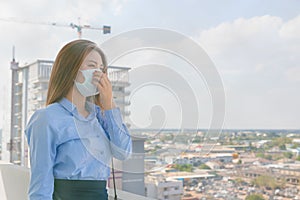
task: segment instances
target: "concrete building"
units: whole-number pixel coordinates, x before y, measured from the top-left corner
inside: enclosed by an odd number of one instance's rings
[[[131,157],[127,160],[126,161],[122,161],[114,159],[115,175],[116,185],[117,189],[125,191],[143,196],[145,196],[144,171],[144,155],[145,157],[144,143],[145,139],[132,136],[133,144],[132,148],[133,153]],[[109,178],[108,185],[109,187],[113,187],[113,183],[112,176]]]
[[[11,113],[9,114],[4,114],[3,119],[4,125],[3,123],[2,140],[2,146],[1,159],[5,161],[14,163],[15,164],[20,164],[21,156],[20,151],[21,153],[21,141],[20,137],[21,133],[20,127],[21,121],[20,116],[15,113],[19,113],[21,105],[19,97],[21,87],[17,84],[19,79],[20,79],[18,71],[19,69],[19,64],[15,60],[13,55],[13,59],[10,64],[10,68],[12,73],[11,80],[11,91],[6,96],[2,98],[6,100],[7,103],[10,99],[10,103],[4,106],[4,113]]]
[[[201,163],[205,163],[211,161],[219,161],[224,163],[228,163],[232,162],[233,157],[231,153],[210,153],[206,155],[204,155],[197,153],[183,153],[185,154],[181,154],[178,158],[174,158],[173,163],[176,164],[183,164],[200,165]]]
[[[160,200],[180,200],[183,193],[183,182],[179,180],[172,179],[167,180],[164,176],[158,173],[159,174],[152,174],[147,176],[146,183],[146,191],[147,197],[149,197]]]
[[[193,172],[187,172],[181,171],[165,173],[164,175],[166,178],[166,180],[179,180],[183,182],[183,186],[187,186],[193,183],[193,181],[201,182],[202,180],[215,179],[217,176],[214,174],[210,174],[209,171],[211,170],[196,170]]]

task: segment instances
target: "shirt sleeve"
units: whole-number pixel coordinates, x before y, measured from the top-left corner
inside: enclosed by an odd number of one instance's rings
[[[28,192],[30,200],[52,200],[52,197],[54,185],[53,166],[56,153],[55,136],[55,132],[56,132],[51,124],[50,120],[45,111],[38,110],[34,113],[26,127],[25,132],[26,137],[27,135],[27,140],[30,150],[31,179],[30,180],[29,190]]]
[[[128,129],[124,123],[123,122],[120,110],[117,106],[116,108],[114,108],[109,110],[105,110],[103,114],[102,114],[100,110],[99,111],[97,115],[97,117],[99,121],[107,135],[110,141],[111,150],[114,157],[115,157],[120,160],[124,160],[126,159],[131,155],[132,151],[132,141]]]

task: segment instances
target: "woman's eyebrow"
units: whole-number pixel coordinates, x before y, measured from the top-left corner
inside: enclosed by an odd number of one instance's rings
[[[87,61],[92,62],[96,64],[97,64],[97,62],[93,60],[89,60]]]
[[[88,60],[88,62],[92,62],[97,65],[98,64],[97,61],[93,60]],[[100,65],[100,66],[104,66],[102,62]]]

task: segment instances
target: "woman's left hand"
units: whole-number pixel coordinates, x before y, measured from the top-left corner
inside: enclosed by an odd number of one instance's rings
[[[101,104],[104,110],[108,110],[114,108],[115,106],[114,101],[113,103],[112,86],[110,81],[108,78],[107,74],[100,71],[95,71],[93,74],[93,81],[91,82],[97,86],[99,93],[98,98],[99,96],[99,101]]]

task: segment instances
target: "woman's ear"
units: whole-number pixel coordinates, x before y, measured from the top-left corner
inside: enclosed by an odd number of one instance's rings
[[[83,83],[85,79],[81,71],[82,70],[78,70],[77,74],[76,75],[75,80],[78,82]]]

